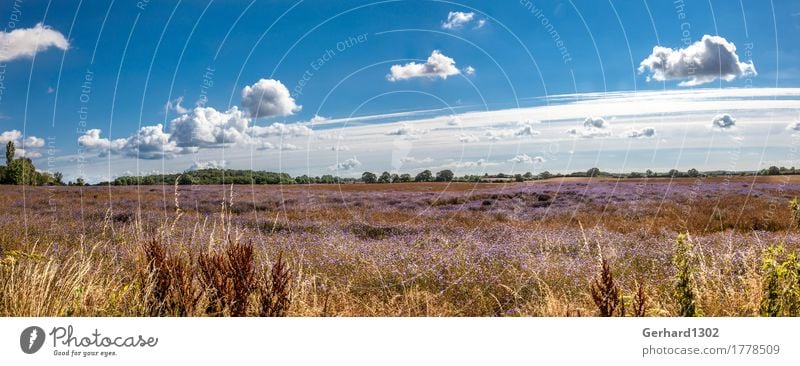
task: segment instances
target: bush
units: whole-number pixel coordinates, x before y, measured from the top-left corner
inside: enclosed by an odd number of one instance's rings
[[[673,257],[673,264],[676,269],[674,293],[675,298],[679,306],[679,315],[685,317],[691,317],[702,316],[702,313],[697,303],[695,283],[694,275],[696,259],[693,252],[693,244],[685,234],[680,234],[677,239],[675,253]]]
[[[800,264],[794,252],[786,254],[783,245],[777,246],[771,246],[765,250],[762,263],[762,299],[760,307],[760,315],[769,317],[786,316],[800,316]]]

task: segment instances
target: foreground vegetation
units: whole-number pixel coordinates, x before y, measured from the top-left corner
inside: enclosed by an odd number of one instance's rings
[[[798,202],[786,203],[800,192],[800,185],[791,181],[781,184],[738,181],[722,184],[709,181],[700,186],[650,182],[637,184],[596,181],[588,184],[580,182],[498,185],[436,184],[383,185],[381,190],[327,186],[255,187],[248,186],[56,187],[28,188],[24,197],[20,188],[9,188],[0,201],[7,211],[0,219],[0,316],[632,316],[800,316],[800,265],[795,254],[799,249]]]

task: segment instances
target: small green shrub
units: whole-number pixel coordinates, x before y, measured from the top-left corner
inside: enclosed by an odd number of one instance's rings
[[[765,250],[762,263],[762,299],[760,309],[760,315],[769,317],[786,316],[800,316],[800,275],[800,262],[794,252],[787,254],[783,245],[773,245]]]
[[[685,234],[680,234],[677,239],[676,244],[675,253],[673,257],[673,264],[676,269],[674,293],[675,298],[679,306],[679,315],[685,317],[691,317],[702,316],[702,312],[697,302],[696,286],[694,276],[696,261],[693,251],[693,244]]]

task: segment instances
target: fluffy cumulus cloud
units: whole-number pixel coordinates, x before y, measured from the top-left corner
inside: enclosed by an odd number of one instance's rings
[[[567,133],[573,136],[585,138],[606,137],[611,135],[611,130],[610,123],[601,117],[587,117],[584,121],[582,128],[573,128],[568,130]]]
[[[626,132],[625,136],[629,138],[650,138],[655,136],[656,132],[655,128],[651,127],[645,127],[641,129],[632,129]]]
[[[727,114],[717,114],[712,120],[712,128],[717,129],[723,130],[727,130],[732,128],[736,125],[736,120],[731,115]]]
[[[531,157],[524,153],[516,156],[507,161],[518,164],[540,164],[546,161],[543,157],[539,156]]]
[[[78,139],[79,146],[87,151],[96,152],[101,156],[105,156],[109,154],[117,154],[144,159],[152,159],[171,158],[179,154],[194,151],[193,149],[189,149],[178,146],[176,142],[170,139],[170,134],[165,132],[162,125],[158,124],[153,126],[145,126],[139,129],[137,133],[127,138],[122,138],[111,140],[101,136],[101,129],[92,129],[87,131],[81,136]]]
[[[359,161],[354,157],[338,163],[330,167],[329,166],[329,170],[336,171],[347,170],[351,170],[361,165],[361,162]]]
[[[468,66],[463,69],[464,74],[470,76],[474,75],[476,71],[474,67],[470,66]]]
[[[671,80],[684,80],[678,84],[684,86],[695,86],[711,82],[717,79],[722,79],[729,82],[737,77],[756,75],[756,70],[752,61],[742,62],[736,52],[736,46],[722,37],[716,36],[704,35],[701,40],[681,49],[675,49],[659,46],[654,47],[652,53],[640,63],[639,72],[643,73],[649,70],[648,80],[664,81]]]
[[[389,81],[396,81],[422,77],[432,79],[437,78],[445,79],[449,76],[460,74],[461,71],[455,66],[455,60],[442,54],[439,50],[434,50],[425,63],[410,62],[404,65],[393,65],[390,69],[390,74],[386,76]]]
[[[243,87],[241,94],[242,99],[241,104],[252,118],[260,118],[280,116],[289,116],[301,110],[302,106],[297,105],[294,99],[287,88],[279,80],[265,79],[261,79],[253,85]]]
[[[15,146],[15,155],[19,157],[38,158],[42,156],[41,150],[45,145],[45,140],[35,136],[27,136],[24,140],[22,133],[18,130],[11,130],[0,133],[0,144],[3,145],[0,149],[5,150],[5,145],[9,142],[13,142]]]
[[[171,140],[181,147],[211,147],[225,144],[248,143],[250,137],[247,133],[249,119],[236,106],[225,112],[221,112],[211,107],[197,107],[191,112],[174,119],[170,122],[171,132]]]
[[[190,171],[209,169],[222,169],[227,166],[227,162],[224,160],[212,160],[208,161],[197,161],[192,164],[188,169]]]
[[[788,125],[787,124],[786,130],[791,132],[794,133],[800,133],[800,121],[795,121],[797,122],[793,122]]]
[[[69,43],[63,34],[38,22],[33,28],[16,29],[10,32],[4,32],[0,31],[0,62],[9,61],[22,58],[31,58],[38,52],[54,47],[66,51],[69,47]]]
[[[457,127],[462,125],[461,119],[459,117],[455,116],[454,116],[450,118],[447,123],[448,126],[457,126]]]

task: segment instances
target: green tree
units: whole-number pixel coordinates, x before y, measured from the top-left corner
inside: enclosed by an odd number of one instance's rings
[[[544,171],[538,174],[541,179],[547,179],[552,177],[553,175],[548,171]]]
[[[417,182],[427,182],[432,180],[433,176],[432,177],[432,172],[429,170],[425,170],[416,175],[415,180]]]
[[[9,141],[6,146],[6,166],[10,166],[14,159],[15,153],[15,146],[13,141]]]
[[[601,172],[599,168],[594,167],[594,168],[589,169],[586,174],[587,174],[587,177],[594,177],[599,176]]]
[[[443,170],[436,173],[436,181],[441,182],[448,182],[453,180],[454,174],[451,170]]]
[[[62,185],[64,184],[63,179],[63,174],[60,172],[56,172],[54,173],[54,177],[55,183],[57,183],[58,185]]]
[[[401,174],[400,177],[399,176],[401,182],[411,182],[412,180],[411,175],[407,173],[403,173],[405,174]]]
[[[780,168],[779,168],[775,166],[770,166],[767,170],[767,175],[780,175],[781,173]]]
[[[38,179],[36,170],[30,159],[26,158],[19,158],[10,162],[7,168],[8,181],[12,184],[19,185],[32,185],[36,184]]]
[[[687,175],[690,177],[699,177],[700,175],[699,171],[696,169],[692,168],[687,171]]]
[[[362,175],[361,180],[365,183],[373,183],[377,182],[377,177],[374,173],[370,172],[364,172]]]
[[[391,174],[388,172],[384,171],[378,179],[378,182],[381,183],[391,183]]]

